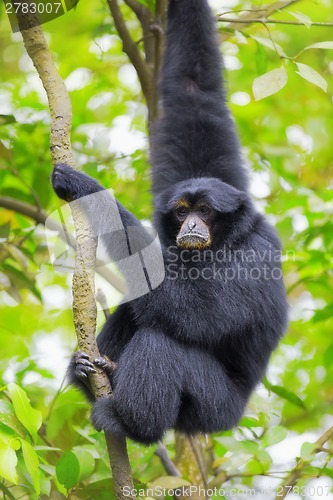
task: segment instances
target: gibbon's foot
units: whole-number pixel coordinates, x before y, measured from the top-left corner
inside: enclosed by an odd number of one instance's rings
[[[97,431],[106,431],[120,437],[120,436],[125,437],[127,434],[123,424],[121,420],[118,415],[114,406],[114,400],[112,395],[111,397],[98,399],[94,404],[92,409],[91,418],[93,425]]]
[[[82,379],[87,379],[89,374],[94,373],[96,373],[96,369],[94,368],[94,364],[89,360],[89,356],[84,352],[80,351],[76,352],[75,352],[73,357],[74,363],[74,373],[77,378]]]
[[[97,181],[84,173],[76,170],[65,164],[58,164],[54,166],[51,176],[51,182],[54,190],[58,197],[68,202],[72,201],[96,192],[102,190],[102,188]]]
[[[107,374],[108,375],[112,375],[116,369],[118,364],[112,361],[106,356],[101,356],[93,360],[94,365],[95,365],[103,369]]]
[[[51,180],[53,188],[58,197],[66,201],[72,201],[75,197],[75,173],[76,173],[74,169],[65,164],[58,164],[54,166],[51,177]]]
[[[113,362],[107,357],[101,356],[95,359],[91,362],[88,355],[84,351],[79,351],[74,354],[74,370],[75,376],[81,379],[87,379],[88,375],[92,373],[96,373],[95,365],[105,371],[107,375],[112,375],[116,368],[117,364]]]

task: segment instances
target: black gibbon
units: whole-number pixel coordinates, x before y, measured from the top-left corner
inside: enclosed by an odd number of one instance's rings
[[[165,54],[161,72],[160,89],[162,112],[152,136],[152,189],[154,197],[154,226],[159,236],[164,261],[165,277],[161,284],[142,296],[121,304],[108,319],[97,339],[102,359],[92,360],[83,352],[75,353],[69,367],[70,380],[93,399],[89,391],[88,374],[94,371],[95,363],[105,367],[113,388],[113,397],[93,401],[92,419],[95,427],[147,444],[160,440],[167,429],[173,428],[189,434],[214,432],[229,429],[237,424],[243,413],[250,394],[263,376],[270,356],[287,327],[287,302],[279,263],[280,241],[275,231],[255,209],[248,194],[246,173],[243,167],[238,138],[232,118],[226,104],[222,76],[222,61],[217,41],[214,19],[206,0],[170,0],[168,10]],[[84,208],[95,230],[102,218],[105,226],[117,209],[124,231],[114,232],[100,231],[100,239],[115,261],[120,260],[122,248],[129,245],[129,232],[133,227],[139,230],[133,246],[143,248],[151,238],[135,217],[117,202],[93,179],[64,165],[55,165],[52,176],[53,188],[59,197],[67,201],[87,199]],[[100,191],[97,201],[86,196]],[[127,281],[131,281],[131,273],[124,271]],[[107,357],[115,363],[112,372]]]

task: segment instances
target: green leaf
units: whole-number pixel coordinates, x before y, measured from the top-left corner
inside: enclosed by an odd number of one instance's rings
[[[267,55],[265,50],[261,44],[257,43],[256,53],[255,56],[257,71],[258,75],[262,75],[262,74],[266,73],[267,65]]]
[[[315,322],[326,321],[324,320],[331,319],[333,316],[333,303],[330,303],[327,305],[322,309],[317,310],[312,320]]]
[[[284,427],[279,425],[274,427],[270,427],[264,435],[262,439],[262,443],[265,448],[269,446],[271,446],[278,443],[282,441],[286,438],[287,434],[287,429]]]
[[[21,436],[25,435],[26,431],[25,429],[14,414],[13,406],[10,401],[0,400],[0,440],[1,438],[3,429],[10,430],[16,435],[21,435]]]
[[[251,458],[246,464],[246,472],[251,474],[252,475],[258,475],[263,473],[263,468],[261,464],[258,460],[257,457],[253,457],[255,458]]]
[[[40,479],[39,464],[39,460],[36,452],[34,448],[26,441],[22,439],[21,441],[23,456],[26,468],[31,477],[34,487],[35,491],[39,496],[40,492]]]
[[[288,80],[288,74],[283,65],[281,67],[273,70],[260,76],[254,80],[252,87],[254,96],[256,100],[259,100],[274,94],[283,88],[286,84]]]
[[[11,286],[10,280],[9,279],[5,274],[0,271],[0,291],[8,290]]]
[[[313,456],[316,448],[316,444],[314,443],[308,442],[304,442],[302,445],[300,455],[302,459],[307,460],[311,460],[311,459]]]
[[[333,342],[327,349],[324,354],[323,356],[324,362],[325,367],[328,368],[333,362]]]
[[[78,459],[75,454],[71,451],[66,451],[59,460],[56,466],[56,473],[58,480],[60,484],[64,485],[67,490],[71,488],[76,485],[79,479],[80,469],[80,465]]]
[[[302,472],[302,476],[305,477],[313,478],[318,477],[318,478],[322,475],[322,471],[321,467],[317,467],[310,465],[306,465],[308,466],[305,466]]]
[[[258,450],[254,458],[251,459],[247,462],[246,467],[246,471],[251,473],[252,474],[261,474],[269,469],[272,463],[272,459],[269,454],[266,450]]]
[[[264,380],[264,384],[267,389],[272,392],[284,399],[301,408],[304,409],[306,408],[304,402],[295,394],[281,386],[273,385],[272,385],[266,380]]]
[[[321,471],[321,475],[322,477],[326,475],[327,476],[331,478],[332,480],[333,478],[333,471],[324,466]]]
[[[0,238],[6,240],[7,240],[9,235],[11,226],[11,222],[8,222],[0,226]]]
[[[272,463],[272,458],[269,453],[265,450],[261,449],[259,449],[256,454],[256,458],[260,463],[262,470],[268,470],[270,467]]]
[[[153,482],[148,484],[148,488],[152,488],[153,489],[157,487],[162,488],[171,489],[175,489],[179,488],[183,486],[190,486],[191,484],[190,482],[180,477],[172,476],[164,476],[159,478]]]
[[[294,17],[296,19],[301,22],[308,28],[310,28],[312,24],[312,19],[303,13],[296,11],[297,12],[288,11],[288,13]]]
[[[27,259],[23,252],[17,247],[15,245],[11,244],[6,244],[5,247],[8,252],[13,259],[19,264],[19,266],[26,270],[27,267]]]
[[[304,50],[313,49],[311,48],[328,49],[333,49],[333,41],[325,41],[321,42],[318,42],[310,45],[305,48]]]
[[[10,447],[11,449],[16,450],[20,449],[21,446],[20,441],[15,431],[9,427],[5,425],[1,425],[0,430],[0,442]]]
[[[257,442],[249,440],[238,440],[232,437],[226,436],[221,437],[217,437],[216,440],[224,445],[228,451],[239,452],[246,452],[250,454],[256,454],[259,446]]]
[[[260,427],[262,426],[260,422],[256,419],[252,417],[244,416],[246,417],[243,417],[238,425],[244,427],[250,428],[255,427]]]
[[[16,121],[15,117],[12,115],[8,115],[0,114],[0,126],[10,124],[17,122]]]
[[[18,476],[16,470],[17,461],[17,457],[15,452],[8,444],[0,443],[0,476],[13,483],[16,484],[18,483]]]
[[[327,92],[327,83],[325,79],[316,71],[311,67],[302,63],[296,63],[297,66],[299,71],[297,72],[301,77],[319,87],[326,92]]]
[[[238,44],[242,44],[244,45],[248,44],[248,40],[247,39],[240,31],[236,30],[234,32],[234,36],[235,36],[238,43]]]
[[[36,287],[34,278],[31,277],[31,273],[27,272],[23,272],[17,269],[13,266],[8,264],[3,264],[3,268],[4,270],[11,280],[11,282],[15,284],[17,289],[29,289],[40,301],[42,300],[41,295],[39,291]]]
[[[73,450],[79,462],[80,467],[79,480],[81,480],[91,476],[95,466],[95,460],[91,453],[85,449],[80,448],[76,446]]]
[[[24,426],[32,435],[36,434],[42,423],[42,417],[41,412],[33,408],[32,407],[28,398],[24,390],[14,383],[10,383],[8,386],[8,391],[13,404],[14,410],[16,415],[18,419]]]
[[[54,447],[50,446],[36,446],[33,448],[37,451],[61,451],[61,448]]]
[[[42,494],[46,495],[46,498],[50,498],[51,488],[51,482],[50,477],[46,477],[43,473],[44,472],[40,471],[40,489],[41,493]],[[44,498],[41,494],[39,498]]]
[[[273,50],[279,54],[280,56],[284,56],[285,57],[286,55],[284,51],[280,45],[272,41],[271,39],[262,37],[260,36],[251,35],[251,38],[255,40],[262,45]]]
[[[0,441],[2,441],[4,443],[10,443],[10,442],[12,439],[17,437],[17,433],[7,425],[0,424]],[[8,404],[11,406],[12,406],[10,403]],[[3,403],[3,401],[0,402]]]
[[[112,485],[110,478],[101,480],[95,480],[95,474],[94,477],[90,483],[84,486],[84,490],[85,496],[83,497],[87,499],[110,500],[116,500]],[[138,500],[139,500],[140,496],[137,496]],[[142,487],[142,482],[139,486]]]

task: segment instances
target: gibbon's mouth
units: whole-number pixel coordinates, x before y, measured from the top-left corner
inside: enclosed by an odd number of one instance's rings
[[[208,247],[210,244],[210,238],[205,235],[202,234],[197,232],[189,232],[177,237],[176,241],[178,247],[186,249],[200,249]]]

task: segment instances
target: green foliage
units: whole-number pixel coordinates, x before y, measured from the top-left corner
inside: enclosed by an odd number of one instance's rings
[[[256,100],[262,99],[271,95],[277,92],[283,88],[286,84],[288,80],[288,74],[283,65],[281,67],[270,71],[256,78],[253,83],[252,88],[254,96]]]
[[[208,465],[210,485],[247,488],[258,487],[262,476],[275,487],[300,460],[306,463],[299,486],[308,485],[313,478],[332,480],[332,443],[327,442],[320,454],[313,443],[331,425],[333,412],[333,342],[332,264],[333,242],[332,203],[333,159],[331,141],[333,134],[332,94],[333,90],[332,27],[316,27],[312,22],[333,21],[329,2],[303,3],[277,13],[274,19],[298,21],[303,25],[249,25],[231,35],[223,47],[226,57],[229,102],[236,121],[253,182],[253,193],[259,206],[275,224],[283,240],[285,281],[288,288],[292,320],[288,333],[272,358],[266,379],[252,398],[245,415],[235,430],[211,436]],[[44,499],[51,498],[112,499],[109,464],[103,435],[95,431],[89,423],[89,406],[75,390],[66,388],[62,380],[68,359],[75,346],[72,318],[69,275],[57,273],[51,265],[42,226],[16,211],[1,209],[0,235],[0,371],[2,380],[0,398],[0,486],[4,498]],[[78,163],[105,186],[112,187],[120,201],[142,219],[149,219],[152,213],[146,135],[146,111],[136,76],[125,55],[105,3],[86,2],[81,0],[76,9],[44,26],[58,68],[69,89],[73,105],[73,147]],[[60,205],[50,188],[49,119],[47,103],[39,80],[25,53],[19,36],[11,34],[9,23],[2,11],[0,15],[0,64],[2,80],[0,87],[0,195],[50,212]],[[177,487],[187,483],[188,478],[168,478],[154,448],[145,448],[130,442],[129,451],[137,489],[153,486]],[[126,6],[122,7],[135,41],[142,38],[135,16]],[[165,440],[172,459],[176,452],[171,432]],[[153,0],[139,0],[153,11]],[[250,8],[261,8],[261,2],[253,1]],[[239,3],[234,9],[249,8],[248,4]],[[104,319],[100,310],[98,321],[100,327]]]
[[[42,423],[42,417],[41,412],[32,408],[29,400],[24,390],[14,383],[9,383],[7,389],[13,405],[13,409],[15,414],[18,419],[24,426],[27,429],[31,436],[35,436],[40,427]]]

